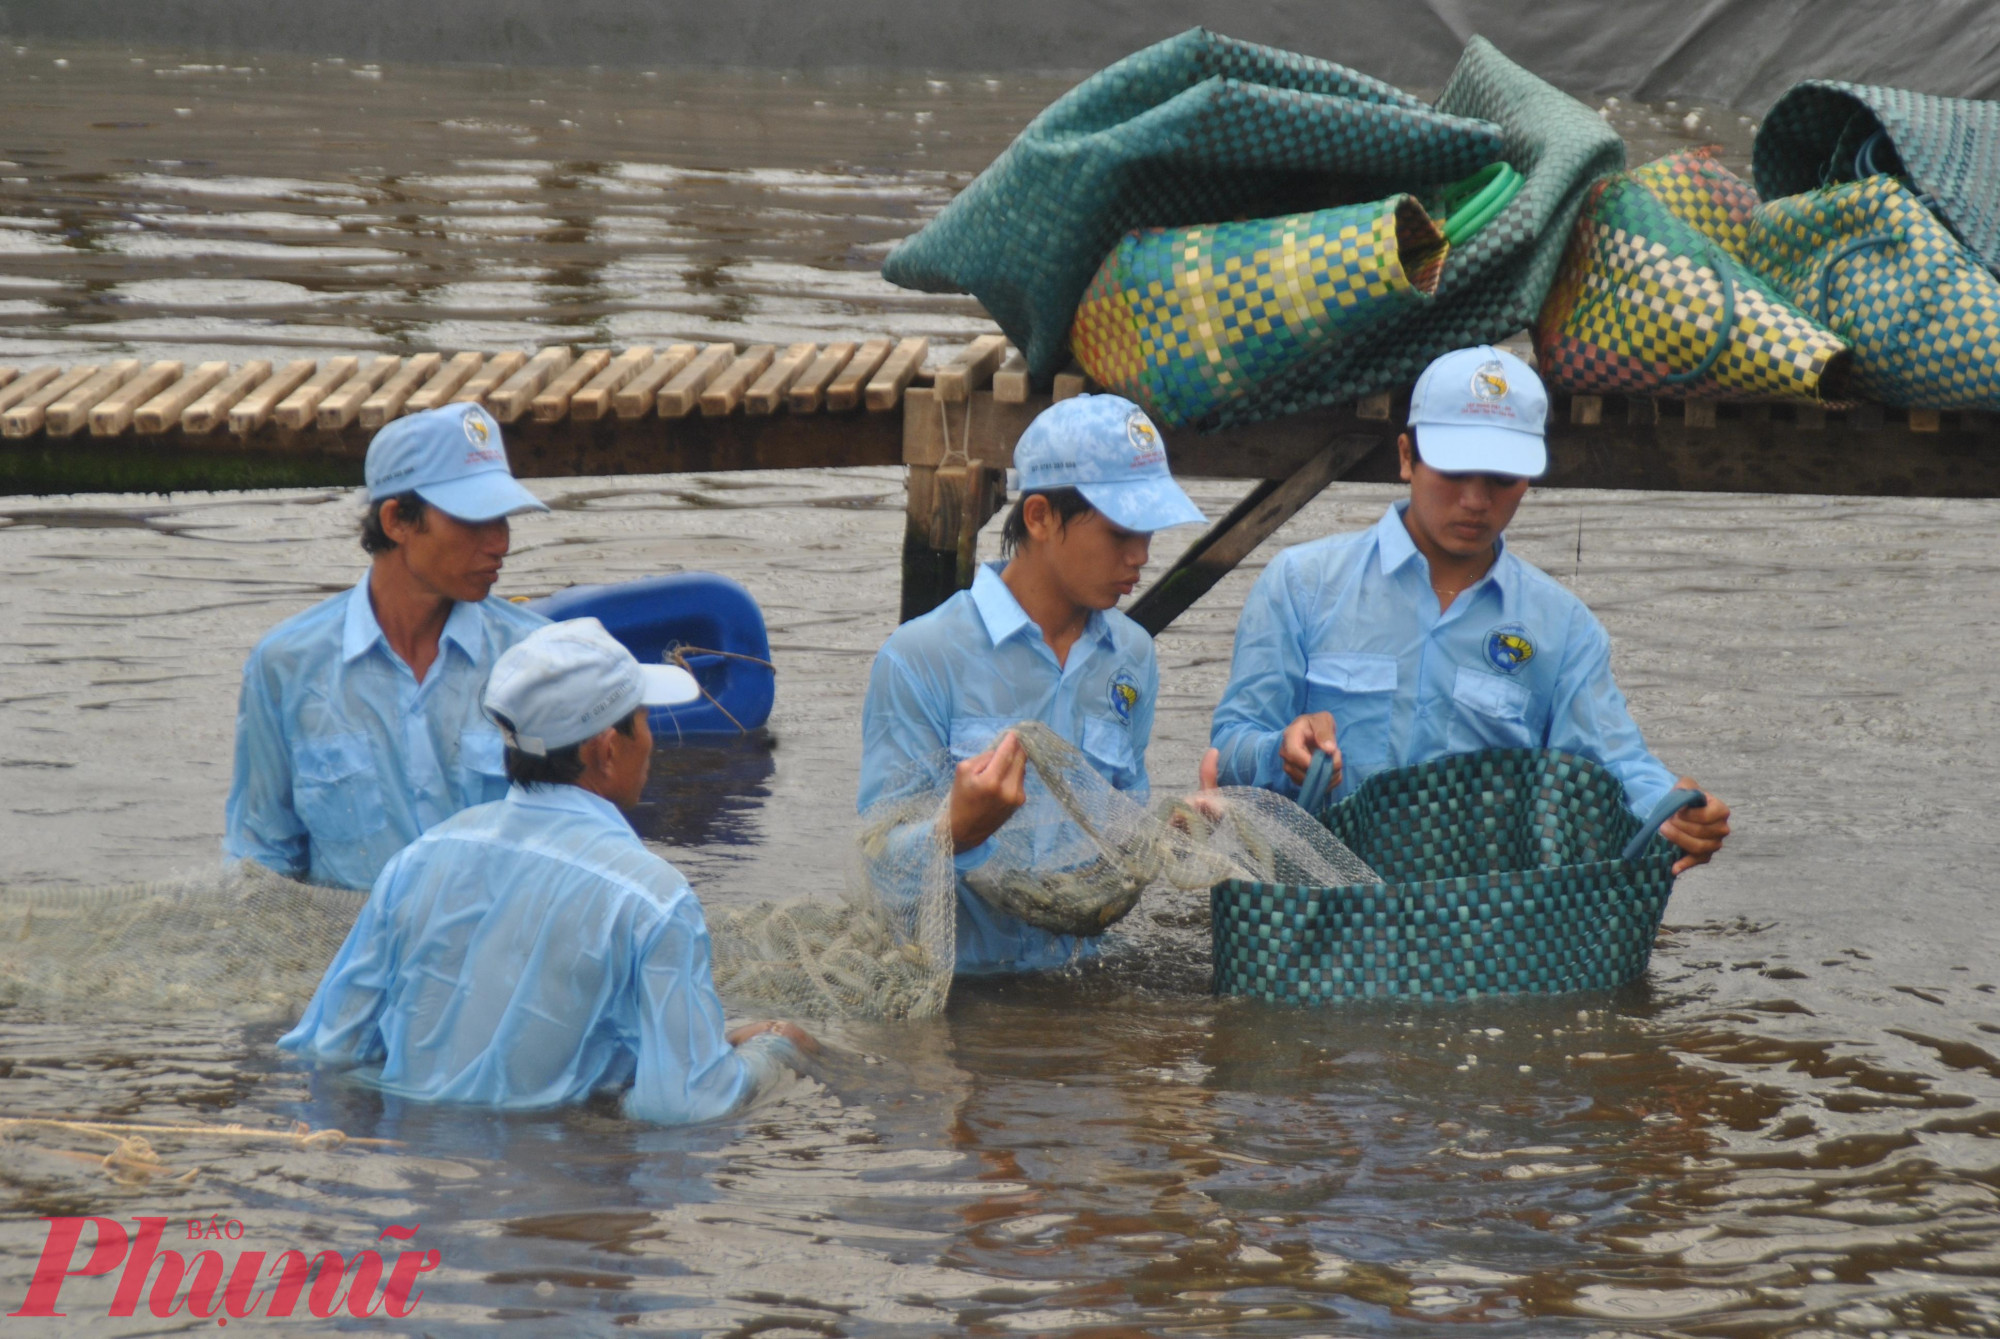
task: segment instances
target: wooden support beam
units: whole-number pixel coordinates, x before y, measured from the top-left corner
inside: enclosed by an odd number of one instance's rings
[[[828,412],[844,412],[853,410],[862,404],[869,383],[896,347],[896,341],[882,336],[864,341],[851,360],[828,386],[825,401]]]
[[[59,366],[45,366],[31,371],[17,380],[12,380],[0,394],[0,413],[14,407],[61,378],[65,373]]]
[[[1584,426],[1596,425],[1602,422],[1603,398],[1595,395],[1575,395],[1570,401],[1570,422],[1575,425]]]
[[[551,346],[539,350],[533,358],[486,396],[487,407],[497,422],[510,425],[521,417],[534,397],[571,363],[573,354],[567,346]]]
[[[118,435],[130,427],[138,408],[181,378],[185,367],[181,361],[168,360],[154,363],[93,406],[89,410],[88,424],[91,435],[101,437]]]
[[[313,359],[299,359],[290,363],[245,395],[228,413],[228,425],[231,433],[239,437],[247,437],[261,429],[273,416],[278,405],[312,377],[317,365]]]
[[[442,361],[441,353],[429,352],[412,357],[362,402],[358,409],[357,420],[363,429],[376,430],[400,416],[411,397],[435,377]]]
[[[81,365],[59,375],[23,396],[0,416],[0,437],[21,438],[40,431],[45,424],[47,407],[97,375],[101,369],[96,365]]]
[[[880,412],[894,408],[922,365],[928,350],[928,339],[912,338],[899,342],[867,385],[864,397],[865,406],[869,411]]]
[[[53,440],[72,436],[87,425],[90,410],[140,372],[141,364],[137,359],[121,359],[101,368],[96,375],[76,386],[61,398],[48,405],[42,430]]]
[[[654,409],[661,390],[693,362],[702,349],[698,344],[673,344],[636,372],[628,383],[613,393],[610,401],[613,412],[622,420],[640,419]]]
[[[789,390],[815,358],[819,347],[813,342],[797,342],[788,346],[755,381],[745,394],[743,404],[747,415],[766,415],[776,412],[785,402]]]
[[[1713,429],[1717,423],[1716,402],[1708,400],[1689,400],[1684,402],[1684,426],[1689,429]]]
[[[1935,409],[1913,408],[1908,411],[1908,424],[1910,432],[1935,433],[1941,431],[1941,413]]]
[[[280,402],[271,415],[281,426],[296,430],[303,429],[314,422],[319,404],[336,389],[352,378],[359,366],[359,358],[354,356],[341,356],[329,360]]]
[[[737,351],[733,342],[709,343],[680,371],[662,385],[656,399],[658,413],[662,419],[685,417],[695,408],[707,387],[736,361]]]
[[[972,392],[984,388],[997,370],[1007,350],[1006,338],[1000,335],[989,335],[976,338],[950,362],[938,371],[934,381],[934,389],[941,400],[947,403],[962,403],[969,399]]]
[[[1059,401],[1085,393],[1090,384],[1090,379],[1079,364],[1072,361],[1066,369],[1055,376],[1052,391],[1052,401]]]
[[[407,414],[426,412],[452,402],[480,369],[485,360],[481,353],[466,351],[454,355],[403,402],[402,411]]]
[[[1129,615],[1155,637],[1312,499],[1377,448],[1381,439],[1371,435],[1346,435],[1327,445],[1282,482],[1265,481],[1186,551],[1128,610]]]
[[[796,415],[817,412],[824,401],[826,389],[854,357],[860,345],[853,341],[839,341],[826,346],[792,384],[788,392],[789,410]]]
[[[654,346],[636,346],[621,353],[578,390],[570,400],[569,415],[578,421],[589,422],[602,418],[610,411],[612,396],[627,385],[655,360]]]
[[[568,415],[574,396],[605,369],[611,360],[610,350],[603,348],[587,350],[557,376],[530,401],[530,409],[537,422],[557,422]]]
[[[1030,394],[1030,379],[1025,356],[1018,351],[1010,348],[1004,360],[993,376],[992,388],[995,399],[1004,403],[1024,403]]]
[[[523,367],[527,361],[527,355],[517,350],[511,350],[492,355],[464,384],[450,399],[448,403],[484,403],[488,396]]]
[[[356,421],[363,405],[397,370],[401,360],[393,356],[379,356],[327,395],[315,409],[315,422],[320,431],[337,431]]]
[[[180,417],[180,428],[185,433],[199,436],[210,432],[226,420],[232,408],[247,395],[270,377],[273,365],[267,360],[258,359],[248,362],[186,407]]]
[[[0,367],[0,387],[6,387],[15,381],[20,373],[20,369],[13,366]]]
[[[176,425],[181,419],[187,407],[222,381],[228,372],[228,362],[219,360],[202,363],[175,383],[161,391],[137,409],[131,419],[134,432],[143,435],[157,435]]]
[[[1393,397],[1390,392],[1378,392],[1360,398],[1357,402],[1355,412],[1357,418],[1367,421],[1386,422],[1392,417]]]
[[[771,365],[776,353],[776,345],[760,344],[749,347],[719,373],[702,392],[699,399],[701,414],[711,417],[725,416],[733,412],[756,379]]]

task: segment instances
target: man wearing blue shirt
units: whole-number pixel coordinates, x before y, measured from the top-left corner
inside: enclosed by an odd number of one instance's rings
[[[1144,802],[1148,788],[1145,757],[1156,706],[1159,677],[1151,637],[1114,607],[1138,582],[1153,531],[1204,519],[1169,474],[1159,433],[1138,406],[1116,396],[1094,394],[1060,401],[1036,418],[1014,448],[1019,499],[1003,524],[1005,562],[981,566],[972,587],[898,629],[877,654],[864,707],[860,808],[865,810],[917,767],[947,749],[956,766],[950,801],[951,834],[961,875],[989,858],[988,840],[1024,802],[1025,755],[1007,725],[1036,719],[1079,748],[1110,784]],[[1050,934],[989,906],[960,879],[958,884],[956,971],[969,974],[1054,968],[1092,950],[1093,940]]]
[[[1239,619],[1230,682],[1214,714],[1205,781],[1258,786],[1294,795],[1316,750],[1332,755],[1339,798],[1377,771],[1490,747],[1551,747],[1595,758],[1620,779],[1634,810],[1641,813],[1677,785],[1693,787],[1650,755],[1611,673],[1609,636],[1580,599],[1506,549],[1503,535],[1530,483],[1546,470],[1546,394],[1534,372],[1510,353],[1482,346],[1447,354],[1428,366],[1413,392],[1409,430],[1399,438],[1403,477],[1412,490],[1369,531],[1314,541],[1283,551],[1258,579]],[[1712,858],[1729,831],[1729,806],[1712,797],[1668,821],[1661,833],[1686,853],[1675,873]]]
[[[790,1024],[756,1023],[725,1033],[702,909],[680,873],[645,848],[618,810],[638,803],[653,753],[647,707],[692,701],[700,691],[684,669],[641,665],[592,618],[542,627],[498,659],[484,701],[505,734],[511,788],[502,800],[465,810],[434,827],[389,862],[297,1027],[279,1045],[319,1064],[355,1068],[373,1085],[403,1097],[535,1110],[621,1090],[625,1115],[664,1124],[706,1120],[738,1109],[811,1038]]]
[[[510,544],[509,515],[548,509],[511,476],[496,421],[478,405],[456,404],[395,420],[372,439],[364,466],[370,500],[361,535],[372,565],[361,583],[281,623],[263,638],[245,662],[239,703],[233,781],[226,807],[225,853],[316,884],[367,889],[390,857],[420,834],[460,810],[506,794],[500,735],[479,711],[480,694],[498,656],[547,620],[490,595]]]

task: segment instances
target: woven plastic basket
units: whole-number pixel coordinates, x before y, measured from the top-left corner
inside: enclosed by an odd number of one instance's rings
[[[1672,885],[1677,849],[1656,835],[1659,824],[1701,795],[1677,790],[1640,821],[1627,809],[1623,785],[1596,761],[1556,750],[1510,749],[1463,754],[1377,774],[1321,816],[1328,828],[1383,877],[1381,884],[1328,888],[1229,880],[1211,890],[1215,992],[1289,1003],[1320,1003],[1363,997],[1446,998],[1613,988],[1642,976]]]

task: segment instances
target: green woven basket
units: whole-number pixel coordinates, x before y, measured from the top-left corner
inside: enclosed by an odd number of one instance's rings
[[[1506,749],[1463,754],[1378,774],[1320,816],[1329,829],[1384,878],[1381,884],[1328,888],[1229,880],[1211,890],[1215,992],[1291,1004],[1366,997],[1446,998],[1613,988],[1642,976],[1672,885],[1677,849],[1656,835],[1659,824],[1701,795],[1677,790],[1642,821],[1629,812],[1622,784],[1596,761],[1552,749]]]

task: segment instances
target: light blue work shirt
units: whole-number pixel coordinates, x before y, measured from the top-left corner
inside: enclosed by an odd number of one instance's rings
[[[710,941],[698,901],[677,869],[647,850],[614,806],[580,787],[513,787],[503,800],[463,811],[430,830],[389,862],[299,1023],[278,1045],[322,1065],[362,1068],[362,1077],[386,1091],[409,1098],[517,1109],[545,1108],[625,1088],[624,1113],[636,1119],[679,1124],[722,1116],[739,1107],[777,1067],[789,1044],[760,1036],[740,1049],[725,1041],[724,1013],[712,982]]]
[[[1649,753],[1611,672],[1609,635],[1581,601],[1550,577],[1506,550],[1503,539],[1490,571],[1440,614],[1428,567],[1405,526],[1403,500],[1368,531],[1300,544],[1279,554],[1254,585],[1239,619],[1230,681],[1213,718],[1211,743],[1221,751],[1220,780],[1297,795],[1278,758],[1283,728],[1303,713],[1330,711],[1345,772],[1334,798],[1345,796],[1377,771],[1493,747],[1551,747],[1590,757],[1605,765],[1625,786],[1629,805],[1641,813],[1675,786],[1676,777]]]
[[[1149,792],[1144,760],[1155,713],[1159,679],[1152,639],[1139,625],[1115,610],[1092,613],[1063,665],[1001,578],[999,562],[979,567],[972,587],[893,632],[874,660],[863,716],[863,753],[858,805],[863,811],[944,750],[955,763],[984,752],[1009,725],[1036,719],[1079,748],[1111,785],[1143,804]],[[957,972],[969,974],[1053,968],[1094,951],[1095,938],[1054,935],[991,907],[959,878],[957,892]],[[991,840],[956,857],[961,874],[991,856]]]
[[[420,685],[410,667],[392,650],[375,617],[364,578],[355,588],[326,600],[279,624],[260,641],[244,665],[237,723],[233,782],[226,806],[225,854],[318,884],[366,890],[392,855],[425,831],[465,808],[499,799],[507,793],[503,740],[480,706],[489,671],[503,652],[549,620],[498,598],[455,604],[442,630],[438,655]]]

